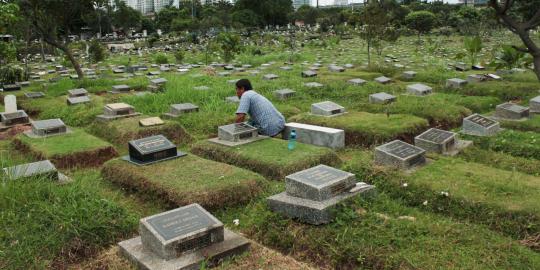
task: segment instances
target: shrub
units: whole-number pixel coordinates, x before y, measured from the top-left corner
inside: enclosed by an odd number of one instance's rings
[[[168,59],[166,55],[161,53],[159,54],[157,54],[154,59],[156,64],[166,64],[168,63]]]
[[[18,81],[22,81],[24,73],[23,69],[17,66],[11,65],[7,65],[0,68],[0,82],[4,84],[10,84],[14,83]]]
[[[91,62],[96,63],[104,60],[106,56],[106,51],[103,45],[97,40],[92,40],[90,43],[88,53],[89,51],[89,57]]]
[[[177,63],[182,63],[185,58],[185,53],[180,49],[178,50],[174,53],[174,57],[175,57]]]

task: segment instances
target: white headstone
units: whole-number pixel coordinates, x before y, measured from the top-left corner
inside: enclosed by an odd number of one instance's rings
[[[8,95],[4,97],[5,111],[7,113],[12,113],[17,111],[17,105],[16,96],[12,95]]]

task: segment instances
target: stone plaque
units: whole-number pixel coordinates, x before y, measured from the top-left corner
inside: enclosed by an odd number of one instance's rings
[[[152,217],[146,220],[159,235],[166,241],[168,241],[177,237],[192,233],[212,226],[217,224],[208,214],[207,212],[203,212],[200,208],[193,206],[176,211],[172,211],[156,217]]]
[[[287,193],[292,196],[317,201],[322,201],[330,199],[354,187],[356,182],[354,174],[343,171],[324,165],[320,165],[291,175],[286,177],[286,187]]]
[[[88,95],[88,91],[87,90],[83,88],[78,88],[80,89],[76,89],[68,90],[68,96],[71,97],[77,97],[84,96]]]
[[[52,135],[65,133],[67,132],[67,128],[63,121],[60,119],[50,119],[46,120],[36,121],[32,122],[32,132],[34,135],[43,137]]]
[[[20,124],[25,124],[29,123],[29,118],[27,114],[22,110],[20,110],[10,113],[0,113],[0,120],[4,126],[10,126]]]
[[[408,169],[414,166],[423,164],[425,163],[425,159],[424,155],[426,151],[418,147],[409,144],[399,140],[396,140],[391,142],[375,148],[375,163],[379,165],[389,166],[404,169]]]
[[[472,115],[471,117],[467,118],[467,120],[472,122],[483,127],[490,127],[496,124],[497,124],[497,122],[481,115],[475,114],[477,115]]]
[[[379,93],[377,93],[369,95],[369,101],[370,103],[379,104],[387,104],[396,101],[396,97],[390,94],[383,92]]]
[[[345,113],[345,108],[333,102],[329,101],[324,101],[326,102],[323,102],[312,104],[311,109],[311,113],[315,115],[329,116],[333,116]]]
[[[434,152],[440,154],[445,154],[451,151],[456,147],[457,139],[457,134],[453,132],[438,129],[432,128],[416,137],[415,138],[415,145],[425,150],[430,152]]]
[[[67,105],[71,106],[81,104],[87,103],[91,102],[91,100],[89,96],[80,96],[76,97],[68,97],[67,100]]]
[[[504,103],[496,106],[496,111],[495,116],[499,118],[510,120],[518,120],[529,117],[529,108],[521,106],[516,104],[508,103]]]
[[[6,113],[13,113],[17,112],[17,101],[16,96],[12,95],[8,95],[4,97],[5,114]]]
[[[238,123],[234,124],[221,126],[218,129],[218,135],[219,139],[227,141],[236,142],[240,141],[254,138],[258,136],[258,129],[246,123]]]
[[[45,96],[46,95],[42,92],[29,92],[24,94],[26,98],[33,99],[41,98]]]
[[[3,173],[8,179],[13,180],[21,179],[31,177],[42,177],[48,179],[54,180],[58,180],[59,176],[57,170],[53,164],[48,160],[44,160],[46,161],[42,161],[20,165],[3,169]]]
[[[409,94],[420,96],[424,96],[428,95],[432,93],[432,88],[426,85],[422,84],[413,84],[406,87]]]
[[[478,114],[475,114],[463,119],[463,133],[472,135],[481,136],[490,136],[495,134],[500,131],[500,124],[493,120]]]
[[[176,145],[175,145],[162,135],[158,135],[131,141],[129,143],[129,160],[139,165],[143,165],[153,163],[159,161],[175,158],[186,154],[177,151]]]
[[[288,89],[282,89],[274,91],[274,94],[278,99],[283,100],[290,98],[294,96],[296,92],[294,90]]]

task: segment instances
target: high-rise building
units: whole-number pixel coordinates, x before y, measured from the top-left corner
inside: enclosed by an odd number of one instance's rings
[[[304,5],[309,5],[311,4],[311,0],[293,0],[293,5],[294,9],[298,9],[300,7]]]
[[[349,0],[334,0],[334,5],[337,6],[345,6],[349,4],[348,1]]]
[[[123,2],[124,2],[130,7],[141,12],[143,14],[148,14],[153,12],[157,12],[166,7],[171,5],[179,7],[178,6],[178,0],[119,0]],[[116,6],[115,5],[115,0],[110,0],[109,2],[112,7]]]

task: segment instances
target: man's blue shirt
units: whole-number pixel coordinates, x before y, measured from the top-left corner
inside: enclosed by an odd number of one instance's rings
[[[282,114],[278,111],[268,99],[252,90],[250,90],[243,93],[241,97],[239,106],[236,113],[249,114],[251,118],[250,123],[259,129],[260,133],[267,136],[274,136],[281,132],[285,125],[285,119]]]

